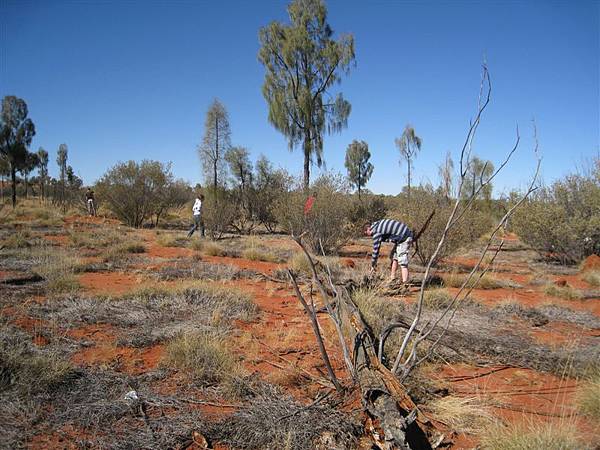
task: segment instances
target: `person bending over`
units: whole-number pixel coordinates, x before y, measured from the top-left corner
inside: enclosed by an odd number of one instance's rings
[[[371,267],[372,272],[376,270],[381,244],[383,242],[390,242],[394,243],[391,255],[392,262],[391,269],[390,281],[395,279],[398,264],[401,268],[402,283],[407,283],[409,278],[409,272],[408,268],[409,260],[409,252],[414,235],[407,225],[401,222],[391,219],[383,219],[369,224],[365,224],[364,231],[366,235],[372,237],[373,244]]]

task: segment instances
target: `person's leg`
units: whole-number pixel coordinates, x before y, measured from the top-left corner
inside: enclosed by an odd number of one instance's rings
[[[409,237],[405,242],[399,244],[398,248],[397,257],[397,261],[401,267],[402,282],[406,284],[409,279],[409,272],[408,268],[409,260],[409,253],[412,241]]]
[[[398,262],[395,258],[392,262],[391,267],[390,281],[392,281],[395,279],[398,265]]]
[[[200,218],[200,222],[199,222],[201,237],[204,238],[205,236],[205,227],[204,222],[202,218]]]
[[[190,238],[196,230],[198,226],[198,222],[197,221],[196,216],[193,217],[194,221],[191,228],[190,229],[187,235],[188,238]]]

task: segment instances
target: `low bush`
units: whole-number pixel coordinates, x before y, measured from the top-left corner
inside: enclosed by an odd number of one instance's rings
[[[321,254],[323,250],[327,254],[335,253],[349,240],[353,233],[353,225],[350,220],[351,204],[348,185],[341,176],[326,174],[318,178],[312,185],[310,191],[314,200],[311,208],[305,211],[307,195],[300,187],[278,198],[274,211],[277,221],[286,233],[293,234],[297,236],[306,231],[305,241],[309,244],[314,253]]]
[[[537,190],[516,212],[512,219],[512,227],[522,240],[534,248],[545,258],[556,260],[564,264],[575,264],[592,254],[600,254],[600,164],[596,158],[594,168],[583,174],[569,175],[547,187]]]
[[[173,339],[166,347],[163,364],[168,367],[173,367],[189,373],[195,382],[201,385],[217,384],[232,376],[239,367],[227,341],[222,334],[214,331],[205,330],[196,332],[188,332]]]
[[[388,217],[399,220],[407,224],[417,234],[424,226],[431,213],[436,211],[419,240],[417,254],[422,264],[426,264],[432,256],[444,231],[448,219],[454,206],[453,200],[448,198],[429,186],[420,186],[412,189],[410,201],[405,193],[400,194],[396,199]],[[447,236],[445,243],[438,254],[436,262],[460,248],[476,243],[481,236],[491,229],[494,215],[486,201],[476,199],[469,211],[462,216],[451,229]],[[466,205],[466,201],[462,200],[458,212],[462,211]]]

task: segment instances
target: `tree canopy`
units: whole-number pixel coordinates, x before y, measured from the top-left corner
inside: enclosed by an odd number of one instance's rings
[[[2,103],[2,109],[0,115],[0,155],[8,163],[11,176],[12,194],[12,201],[13,209],[16,205],[16,172],[21,170],[27,165],[30,160],[28,148],[35,133],[35,127],[32,121],[28,116],[28,109],[25,101],[15,96],[4,96]]]
[[[219,179],[224,170],[224,155],[231,146],[231,134],[228,114],[224,106],[219,100],[215,99],[209,108],[206,115],[203,140],[198,149],[199,154],[202,164],[206,181],[212,179],[213,190],[219,185]]]
[[[360,200],[362,186],[364,187],[372,175],[374,167],[370,161],[369,162],[371,155],[369,151],[368,144],[364,141],[360,141],[354,140],[347,148],[345,160],[345,166],[347,170],[350,183],[357,188],[359,197]]]
[[[330,90],[335,84],[340,82],[342,73],[347,74],[355,58],[353,36],[344,34],[337,40],[332,39],[333,31],[326,21],[327,11],[323,0],[293,0],[288,7],[289,25],[275,21],[259,31],[260,44],[259,59],[266,68],[265,79],[262,90],[269,107],[268,118],[272,125],[287,138],[290,151],[302,142],[304,157],[304,188],[308,189],[310,178],[310,165],[314,158],[319,167],[323,161],[323,134],[337,132],[346,126],[351,108],[350,103],[344,99],[341,92],[334,96]]]
[[[407,124],[400,138],[396,138],[395,143],[399,150],[402,158],[407,161],[407,173],[408,195],[409,202],[410,201],[411,183],[411,177],[412,161],[421,148],[422,142],[421,138],[417,136],[414,128],[409,124]]]

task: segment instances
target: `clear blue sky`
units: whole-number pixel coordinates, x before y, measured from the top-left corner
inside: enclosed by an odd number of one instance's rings
[[[497,162],[513,143],[517,123],[523,139],[517,157],[496,182],[496,194],[512,187],[522,187],[534,168],[531,120],[535,116],[543,158],[543,178],[548,182],[569,172],[599,152],[599,113],[600,3],[580,1],[335,1],[328,1],[329,22],[336,33],[349,32],[355,36],[357,66],[339,87],[353,106],[347,130],[325,139],[325,160],[329,169],[342,171],[346,146],[355,138],[368,141],[375,169],[368,188],[379,193],[396,194],[405,183],[405,167],[400,168],[394,141],[409,121],[423,140],[422,152],[415,161],[414,182],[437,181],[437,167],[448,150],[457,155],[476,104],[481,62],[486,57],[493,82],[492,102],[480,129],[475,150],[478,155]],[[285,139],[267,121],[267,105],[260,92],[265,71],[257,59],[259,28],[274,20],[287,21],[286,1],[116,1],[62,1],[0,0],[0,95],[16,95],[25,99],[37,129],[31,150],[43,146],[51,153],[51,173],[56,175],[56,150],[63,141],[69,148],[69,162],[88,185],[117,161],[149,159],[172,161],[175,174],[193,183],[202,181],[196,147],[202,136],[205,113],[212,100],[217,96],[229,110],[233,144],[247,146],[254,160],[263,152],[276,165],[300,175],[302,165],[301,151],[288,152]]]

